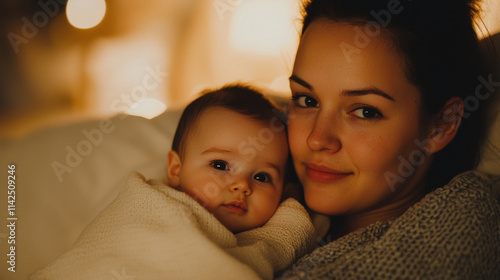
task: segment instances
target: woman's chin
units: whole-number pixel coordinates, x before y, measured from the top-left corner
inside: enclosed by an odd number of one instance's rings
[[[304,191],[304,195],[305,201],[308,207],[315,212],[327,215],[339,215],[343,214],[346,210],[342,208],[341,204],[338,201],[338,199],[336,199],[330,195],[313,188],[308,190],[306,188]]]

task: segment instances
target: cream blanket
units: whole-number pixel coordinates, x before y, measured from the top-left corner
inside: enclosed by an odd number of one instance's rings
[[[313,249],[315,242],[314,229],[305,209],[296,200],[290,199],[283,202],[269,222],[262,227],[235,235],[227,229],[212,215],[189,196],[155,180],[146,181],[142,175],[135,173],[128,179],[126,189],[90,223],[80,236],[73,248],[47,267],[34,273],[29,279],[211,279],[272,279],[274,274],[285,269],[300,257]]]

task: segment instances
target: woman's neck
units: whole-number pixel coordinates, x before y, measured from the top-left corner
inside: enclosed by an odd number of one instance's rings
[[[414,192],[405,195],[397,199],[393,202],[377,208],[375,209],[349,215],[335,216],[331,218],[331,227],[330,234],[333,240],[337,239],[352,232],[380,221],[387,221],[400,216],[404,213],[412,206],[419,201],[425,196],[425,188],[423,187],[416,188]]]

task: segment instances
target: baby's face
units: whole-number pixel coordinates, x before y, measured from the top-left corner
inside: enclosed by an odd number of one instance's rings
[[[274,213],[279,203],[282,192],[285,169],[288,152],[286,136],[283,125],[277,119],[271,123],[267,124],[254,120],[249,117],[221,107],[212,107],[205,110],[200,117],[194,130],[188,137],[185,144],[184,157],[180,166],[179,183],[180,189],[195,198],[232,232],[238,232],[248,230],[263,225]]]

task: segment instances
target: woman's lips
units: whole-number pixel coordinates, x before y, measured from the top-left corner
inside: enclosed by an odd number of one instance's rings
[[[314,181],[322,183],[331,183],[345,178],[354,173],[350,172],[343,172],[339,171],[320,165],[312,163],[306,163],[306,172],[308,177]]]

